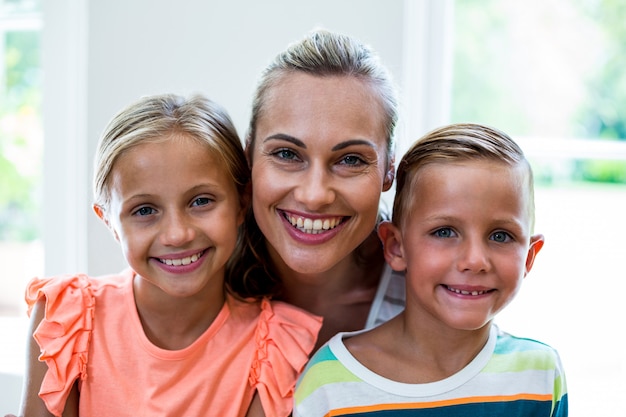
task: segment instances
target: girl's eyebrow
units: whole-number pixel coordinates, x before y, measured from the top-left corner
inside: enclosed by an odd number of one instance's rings
[[[292,136],[280,133],[269,136],[263,140],[264,143],[271,140],[280,140],[289,142],[295,145],[304,149],[307,148],[306,144],[300,140]],[[352,139],[337,144],[330,150],[334,151],[341,150],[351,146],[358,145],[365,145],[375,149],[375,145],[371,142],[363,139]]]

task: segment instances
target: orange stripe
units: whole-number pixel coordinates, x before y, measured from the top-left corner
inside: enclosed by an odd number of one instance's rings
[[[517,394],[508,396],[480,396],[464,398],[459,398],[430,402],[403,403],[365,406],[350,407],[334,410],[326,414],[325,417],[330,417],[362,412],[369,412],[390,410],[417,409],[434,408],[466,404],[479,403],[504,402],[510,402],[522,400],[545,401],[552,401],[552,394]]]

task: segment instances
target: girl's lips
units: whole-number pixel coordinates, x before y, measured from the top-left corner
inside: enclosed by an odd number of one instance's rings
[[[206,249],[186,256],[178,255],[173,255],[178,257],[169,256],[164,258],[154,258],[161,269],[170,273],[181,274],[192,272],[201,266],[205,257],[207,251]]]

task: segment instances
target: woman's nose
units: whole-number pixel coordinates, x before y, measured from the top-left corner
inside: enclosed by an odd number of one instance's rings
[[[308,210],[317,210],[332,203],[336,199],[336,194],[333,185],[332,176],[325,167],[321,166],[313,165],[306,170],[305,174],[301,178],[301,183],[297,185],[294,194],[295,199],[304,205]]]

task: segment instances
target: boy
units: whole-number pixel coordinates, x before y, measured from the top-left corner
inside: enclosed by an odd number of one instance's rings
[[[542,234],[534,234],[534,197],[532,171],[519,146],[505,134],[489,127],[473,124],[456,124],[432,131],[414,144],[399,163],[392,221],[378,226],[387,261],[394,270],[406,272],[406,310],[394,319],[372,330],[338,334],[314,355],[300,379],[296,390],[294,416],[357,415],[465,416],[470,415],[511,416],[567,416],[568,408],[565,378],[558,354],[554,349],[534,340],[518,338],[502,332],[491,321],[514,298],[544,242]]]

